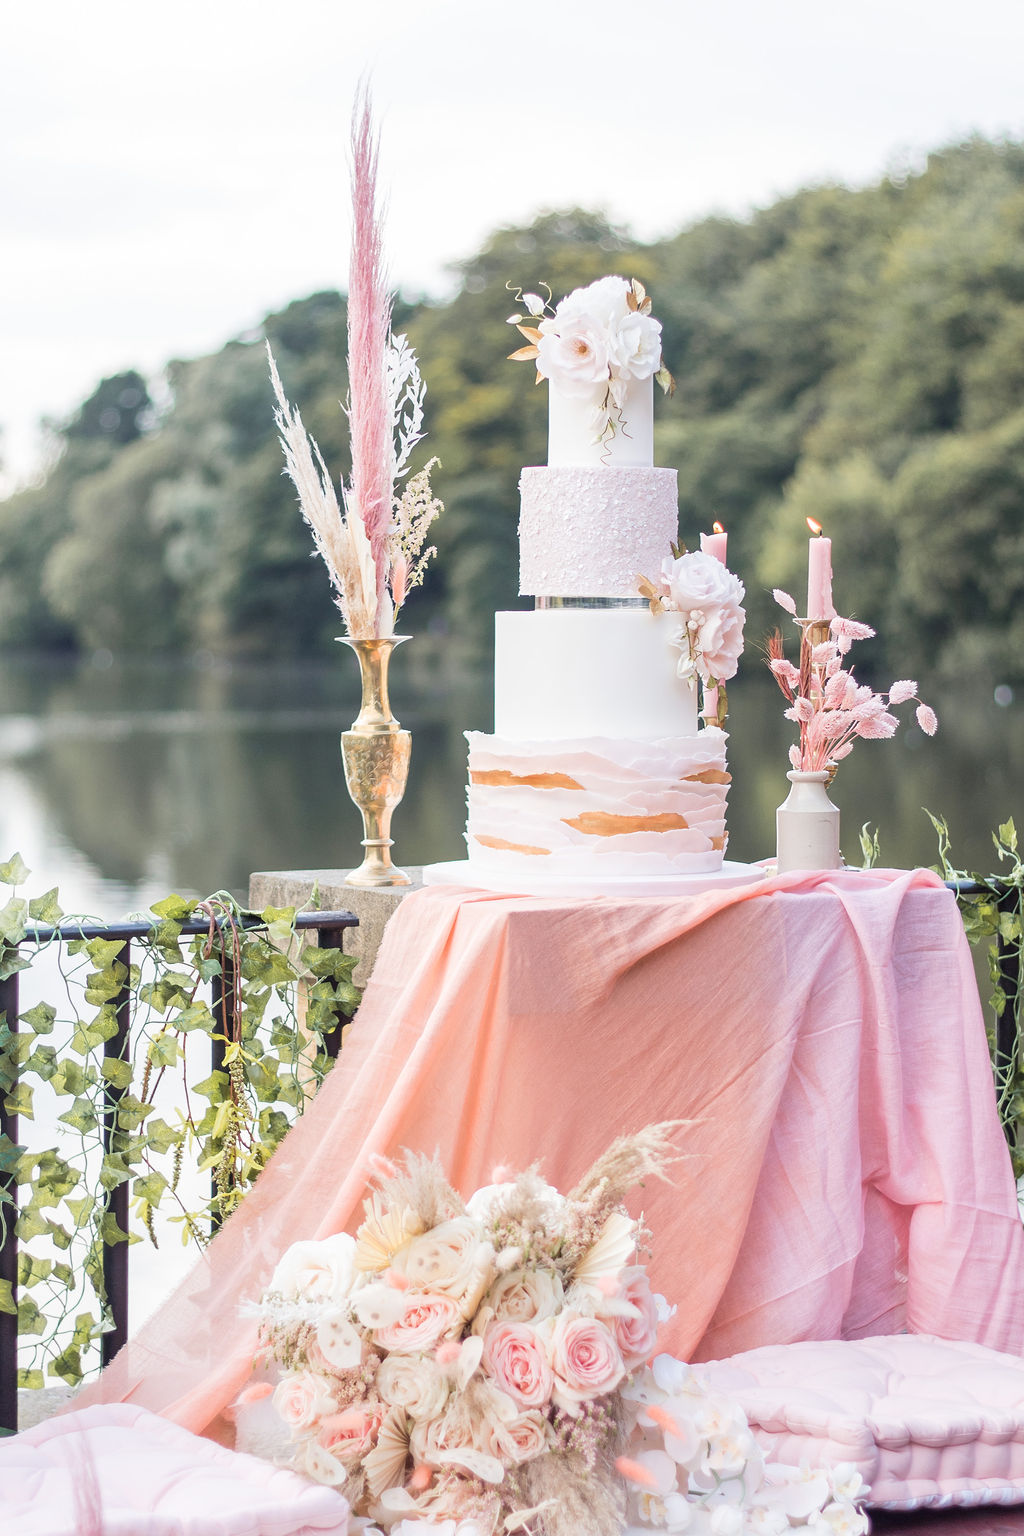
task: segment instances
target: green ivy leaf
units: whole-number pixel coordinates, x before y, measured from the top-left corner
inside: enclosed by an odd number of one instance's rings
[[[48,1372],[51,1377],[55,1376],[73,1386],[77,1385],[81,1380],[83,1374],[80,1351],[73,1346],[68,1346],[48,1363]]]
[[[56,1009],[45,1002],[41,1002],[20,1016],[20,1020],[33,1034],[51,1034],[57,1016]]]
[[[55,1047],[43,1045],[37,1045],[25,1063],[26,1070],[30,1071],[45,1081],[52,1079],[56,1072],[58,1065],[58,1054]]]
[[[89,1022],[77,1020],[70,1046],[78,1054],[84,1057],[92,1050],[118,1034],[119,1027],[115,1010],[109,1007],[102,1007],[93,1020]]]
[[[59,1121],[67,1124],[80,1133],[86,1134],[95,1129],[99,1122],[97,1111],[91,1100],[85,1097],[80,1097],[75,1099],[72,1105],[69,1109],[58,1116]]]
[[[61,1261],[55,1261],[53,1265],[53,1277],[68,1289],[72,1288],[75,1282],[75,1276],[72,1267],[68,1264]]]
[[[48,1278],[53,1268],[51,1260],[36,1256],[23,1249],[18,1254],[17,1284],[20,1288],[33,1286]]]
[[[17,1316],[17,1305],[14,1299],[12,1284],[8,1279],[0,1280],[0,1313]]]
[[[0,911],[0,938],[5,944],[18,945],[25,936],[28,913],[28,903],[13,897]]]
[[[185,1136],[185,1130],[174,1130],[162,1119],[157,1119],[149,1122],[146,1128],[146,1140],[148,1145],[159,1153],[164,1153],[184,1140]]]
[[[22,1210],[15,1228],[16,1235],[20,1241],[27,1242],[36,1237],[43,1235],[47,1229],[47,1224],[38,1211],[30,1206]]]
[[[51,1082],[56,1094],[80,1096],[95,1079],[95,1073],[68,1058],[64,1058],[58,1065]]]
[[[89,1312],[77,1313],[72,1338],[72,1344],[80,1348],[86,1347],[100,1331],[96,1318]]]
[[[51,926],[57,925],[64,915],[63,911],[58,902],[58,890],[55,886],[39,897],[29,901],[29,916],[36,921]]]
[[[132,1062],[116,1058],[105,1058],[102,1064],[102,1075],[112,1086],[116,1090],[125,1090],[133,1080],[133,1069]]]
[[[25,864],[20,854],[15,853],[10,860],[0,865],[0,883],[16,887],[22,885],[28,879],[31,872]]]
[[[998,841],[1012,852],[1017,853],[1017,836],[1013,819],[1012,818],[998,827]]]
[[[26,1151],[25,1147],[13,1141],[6,1133],[1,1133],[0,1138],[0,1173],[8,1173],[14,1170],[19,1164]]]
[[[218,1069],[213,1072],[206,1078],[194,1085],[193,1092],[210,1100],[215,1105],[224,1101],[228,1094],[230,1081],[228,1073]]]
[[[150,1042],[147,1052],[147,1058],[154,1065],[160,1067],[174,1067],[179,1059],[180,1049],[175,1035],[165,1029]]]
[[[87,1194],[77,1199],[66,1198],[64,1202],[70,1213],[75,1224],[76,1232],[83,1229],[96,1208],[97,1201],[95,1196]]]
[[[33,1298],[19,1296],[17,1304],[18,1328],[18,1335],[43,1335],[46,1330],[46,1318]]]
[[[106,1153],[102,1160],[99,1176],[100,1184],[104,1190],[110,1192],[128,1180],[131,1176],[132,1171],[126,1162],[122,1154],[114,1153]]]
[[[193,900],[176,894],[172,894],[167,897],[151,905],[149,910],[159,917],[169,919],[175,922],[185,922],[191,917],[195,904]]]
[[[34,1391],[42,1390],[44,1386],[44,1379],[43,1372],[36,1368],[19,1368],[17,1375],[17,1385],[19,1389]]]
[[[108,1211],[104,1213],[101,1224],[101,1234],[103,1243],[108,1246],[115,1246],[123,1241],[132,1244],[140,1240],[137,1236],[124,1232],[119,1226],[113,1213]]]
[[[155,1170],[135,1180],[133,1186],[133,1193],[135,1197],[143,1199],[151,1206],[157,1206],[163,1193],[169,1186],[165,1177],[159,1171]]]
[[[4,1100],[4,1105],[8,1114],[24,1116],[29,1119],[34,1119],[33,1104],[33,1091],[29,1084],[23,1081],[17,1084]]]
[[[46,1223],[46,1229],[48,1235],[56,1247],[64,1251],[70,1248],[72,1240],[72,1234],[62,1225],[50,1219]],[[64,1265],[55,1265],[55,1273],[57,1268],[64,1269]],[[70,1286],[72,1282],[69,1277],[65,1283]]]
[[[117,1110],[117,1123],[120,1130],[125,1131],[137,1129],[150,1114],[154,1112],[155,1106],[150,1104],[146,1104],[133,1094],[127,1093],[118,1101]]]

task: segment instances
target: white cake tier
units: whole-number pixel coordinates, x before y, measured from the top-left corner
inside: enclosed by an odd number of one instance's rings
[[[555,609],[498,613],[495,617],[495,733],[502,737],[546,740],[595,736],[648,738],[693,737],[697,729],[697,692],[676,674],[680,653],[670,642],[680,628],[677,614],[653,615],[647,607],[639,609]]]
[[[645,467],[534,466],[521,471],[520,562],[520,593],[532,595],[574,597],[598,596],[615,597],[636,596],[638,575],[656,576],[678,535],[677,473],[674,469]]]
[[[611,410],[612,432],[601,437],[599,433],[603,425],[603,407],[608,385],[595,385],[591,393],[584,395],[563,393],[555,380],[549,382],[548,466],[590,465],[600,467],[649,467],[653,465],[653,377],[626,382],[621,408]]]
[[[566,875],[647,875],[696,873],[720,869],[724,857],[726,799],[729,777],[725,765],[726,734],[715,727],[690,737],[643,741],[602,737],[559,741],[511,740],[469,731],[469,775],[467,839],[471,866],[495,872],[529,868]]]

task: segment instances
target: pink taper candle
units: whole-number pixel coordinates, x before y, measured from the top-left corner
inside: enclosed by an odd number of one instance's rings
[[[808,576],[806,618],[815,620],[830,619],[836,616],[831,592],[832,573],[831,560],[831,540],[821,536],[821,525],[808,517],[807,524],[813,535],[809,542],[808,563]]]
[[[715,558],[723,565],[727,565],[727,545],[728,537],[727,533],[717,521],[713,526],[715,531],[710,534],[700,533],[700,545],[701,551]]]

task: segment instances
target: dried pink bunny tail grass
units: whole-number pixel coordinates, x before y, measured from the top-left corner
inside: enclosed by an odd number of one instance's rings
[[[262,1400],[271,1395],[274,1389],[268,1382],[250,1384],[241,1391],[235,1401],[236,1406],[247,1406]]]
[[[681,1437],[681,1430],[677,1421],[670,1412],[660,1405],[654,1404],[645,1406],[645,1411],[648,1417],[665,1432],[677,1437]]]
[[[657,1488],[657,1482],[651,1471],[640,1463],[625,1456],[616,1457],[614,1464],[616,1469],[625,1480],[645,1488],[652,1489]]]
[[[387,538],[391,518],[393,487],[392,407],[388,396],[386,361],[391,319],[391,296],[388,289],[384,261],[382,219],[377,204],[378,143],[373,124],[369,91],[364,81],[355,100],[352,133],[352,186],[353,226],[348,295],[349,415],[351,442],[350,512],[363,519],[377,574],[378,619],[387,594]]]
[[[460,1343],[453,1341],[444,1341],[435,1348],[435,1361],[442,1366],[453,1364],[459,1359],[462,1347]]]
[[[429,1488],[433,1477],[433,1470],[428,1464],[418,1464],[414,1468],[407,1481],[406,1486],[410,1492],[422,1492]]]
[[[389,1267],[383,1272],[382,1277],[384,1283],[396,1290],[403,1291],[407,1290],[411,1283],[408,1276],[396,1269]]]

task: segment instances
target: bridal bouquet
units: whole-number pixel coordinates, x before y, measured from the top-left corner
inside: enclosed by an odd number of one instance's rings
[[[789,749],[792,768],[810,773],[830,769],[850,753],[856,738],[889,739],[900,725],[892,707],[917,699],[916,719],[922,731],[933,736],[939,725],[934,711],[918,699],[916,680],[896,680],[886,693],[877,693],[866,685],[858,684],[845,659],[854,641],[874,637],[874,630],[862,623],[837,616],[828,621],[827,637],[814,644],[809,623],[803,625],[799,667],[785,659],[782,634],[778,629],[769,638],[767,648],[769,666],[790,706],[784,717],[799,725],[800,740]],[[790,595],[777,589],[773,593],[780,606],[796,617],[796,604]]]
[[[713,1401],[681,1364],[664,1356],[649,1370],[659,1323],[672,1314],[653,1293],[636,1252],[644,1231],[620,1203],[628,1187],[666,1167],[671,1126],[657,1126],[615,1143],[568,1196],[558,1192],[535,1171],[495,1170],[495,1182],[462,1201],[435,1160],[408,1154],[403,1166],[381,1165],[358,1234],[296,1244],[283,1255],[259,1309],[263,1345],[281,1372],[273,1404],[290,1429],[295,1467],[344,1493],[354,1514],[351,1528],[373,1536],[505,1536],[620,1536],[625,1531],[698,1529],[774,1533],[824,1514],[823,1536],[853,1536],[866,1528],[852,1503],[854,1483],[826,1477],[772,1483],[742,1417]]]

